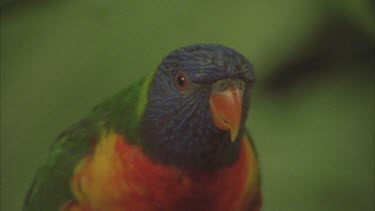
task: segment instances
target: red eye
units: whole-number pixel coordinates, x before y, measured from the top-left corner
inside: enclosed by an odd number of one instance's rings
[[[175,78],[178,89],[183,90],[186,88],[187,84],[187,78],[184,73],[180,72],[178,74],[177,72],[176,79]]]

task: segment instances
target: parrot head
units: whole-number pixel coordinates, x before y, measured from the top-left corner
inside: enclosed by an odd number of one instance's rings
[[[252,66],[247,59],[235,50],[221,45],[204,44],[202,45],[192,45],[178,49],[169,54],[161,63],[151,82],[148,94],[147,104],[143,116],[140,130],[142,145],[145,152],[155,160],[165,164],[177,165],[184,168],[209,169],[229,165],[238,158],[240,147],[240,142],[245,131],[245,126],[250,100],[251,87],[255,80],[255,76]]]

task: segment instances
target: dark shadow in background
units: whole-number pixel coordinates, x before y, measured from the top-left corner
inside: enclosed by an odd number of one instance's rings
[[[349,19],[335,17],[322,24],[316,35],[316,39],[298,49],[294,57],[284,61],[275,67],[266,79],[262,88],[267,94],[274,95],[285,95],[288,91],[298,90],[297,84],[301,81],[312,83],[316,80],[318,76],[323,76],[332,78],[332,79],[346,75],[353,77],[357,77],[364,83],[374,83],[374,69],[375,47],[374,38],[362,28]],[[371,6],[374,6],[373,1],[371,1]],[[358,71],[352,71],[354,67]]]

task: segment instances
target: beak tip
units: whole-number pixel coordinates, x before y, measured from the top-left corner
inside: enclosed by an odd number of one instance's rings
[[[237,130],[236,132],[234,131],[230,131],[231,139],[232,144],[234,142],[235,142],[236,139],[238,135],[238,134]]]

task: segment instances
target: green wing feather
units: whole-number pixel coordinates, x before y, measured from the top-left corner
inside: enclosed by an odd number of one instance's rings
[[[89,117],[83,120],[66,131],[59,136],[54,143],[50,151],[45,164],[38,172],[26,197],[23,207],[23,211],[47,211],[58,210],[59,207],[66,202],[73,199],[73,196],[70,189],[70,181],[75,166],[83,157],[92,152],[93,148],[100,134],[101,130],[113,130],[123,135],[128,140],[136,141],[138,124],[147,102],[147,93],[152,76],[149,76],[130,86],[103,103],[95,107]]]
[[[77,162],[90,152],[91,146],[90,140],[94,141],[96,136],[96,129],[92,121],[88,120],[82,120],[82,121],[59,136],[53,145],[49,154],[46,162],[43,167],[39,170],[29,191],[26,198],[23,209],[28,211],[55,210],[65,202],[73,198],[72,194],[70,191],[70,179]]]

